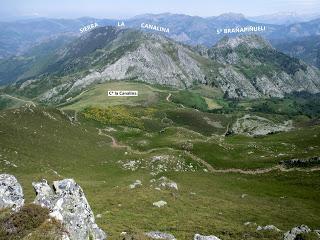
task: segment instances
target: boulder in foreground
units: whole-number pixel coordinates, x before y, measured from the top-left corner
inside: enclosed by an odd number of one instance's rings
[[[98,240],[103,240],[107,238],[106,234],[99,228],[95,222],[94,215],[87,200],[81,187],[72,179],[66,179],[59,181],[54,181],[53,186],[54,190],[48,185],[46,180],[39,182],[34,182],[33,185],[37,195],[33,203],[46,207],[51,211],[50,216],[60,220],[68,232],[69,240],[85,240],[89,239]]]
[[[0,174],[0,209],[5,208],[10,208],[15,211],[20,209],[24,204],[24,197],[21,185],[20,185],[15,177],[11,175],[7,174]]]

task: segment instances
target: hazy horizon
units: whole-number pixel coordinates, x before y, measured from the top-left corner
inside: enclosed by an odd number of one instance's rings
[[[9,1],[5,0],[2,4],[0,11],[0,20],[11,20],[34,17],[63,18],[79,18],[83,17],[106,18],[114,18],[118,19],[127,18],[143,14],[157,14],[162,13],[183,14],[204,17],[216,16],[225,13],[233,12],[234,13],[241,13],[249,17],[263,15],[273,14],[281,12],[292,12],[300,15],[307,14],[305,15],[320,13],[320,0],[266,0],[254,1],[246,0],[242,1],[230,0],[226,0],[223,2],[204,0],[190,1],[186,2],[181,0],[167,0],[157,1],[137,0],[133,1],[125,0],[118,0],[116,4],[110,1],[94,0],[89,1],[81,0],[73,0],[65,1],[59,0],[51,1],[29,0],[31,1],[13,0]]]

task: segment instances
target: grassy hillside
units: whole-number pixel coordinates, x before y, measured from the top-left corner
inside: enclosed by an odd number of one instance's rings
[[[119,239],[120,233],[124,231],[140,235],[144,232],[157,230],[172,233],[179,239],[191,239],[195,233],[213,234],[223,239],[282,239],[283,232],[256,231],[256,226],[247,226],[243,224],[248,221],[263,225],[273,224],[284,232],[297,225],[306,224],[313,229],[319,228],[320,211],[318,205],[320,194],[320,172],[304,168],[299,171],[285,171],[279,167],[279,161],[299,157],[303,158],[320,156],[320,127],[305,117],[304,122],[291,131],[256,138],[237,135],[223,136],[235,119],[251,110],[245,110],[251,103],[228,114],[204,112],[189,107],[182,97],[182,103],[174,103],[173,99],[181,93],[171,89],[159,88],[137,83],[112,82],[99,85],[76,97],[60,109],[37,107],[26,107],[0,111],[0,171],[15,175],[22,184],[27,202],[32,202],[35,196],[30,182],[45,178],[49,181],[65,178],[73,178],[82,186],[95,215],[102,214],[96,220],[99,226],[109,234],[111,239]],[[165,176],[178,183],[179,190],[155,190],[156,185],[149,180]],[[108,89],[115,90],[139,90],[139,97],[115,98],[105,96]],[[261,112],[255,112],[261,116],[274,120],[281,121],[288,119],[289,115],[279,115]],[[151,204],[162,199],[169,205],[158,209]],[[129,186],[137,179],[142,181],[142,187],[130,190]],[[219,102],[225,107],[229,105],[217,96],[212,96],[212,101]],[[206,90],[195,89],[190,91],[195,93]],[[311,234],[308,239],[317,239]]]

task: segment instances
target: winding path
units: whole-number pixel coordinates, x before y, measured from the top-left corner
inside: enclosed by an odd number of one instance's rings
[[[98,135],[100,135],[108,137],[112,140],[112,144],[111,146],[115,148],[118,148],[123,147],[128,148],[128,146],[123,145],[119,145],[114,137],[110,135],[106,134],[102,132],[102,129],[98,129]]]
[[[211,173],[237,173],[251,175],[256,175],[269,173],[274,171],[289,172],[297,171],[302,172],[309,172],[320,171],[320,167],[307,168],[286,168],[281,165],[277,165],[272,167],[267,168],[253,169],[240,169],[236,168],[222,169],[217,169],[215,168],[210,164],[204,160],[187,151],[183,151],[187,155],[196,162],[197,162],[206,167],[207,171]],[[102,129],[98,129],[98,134],[104,136],[111,138],[112,142],[112,147],[117,148],[127,148],[127,150],[135,154],[147,154],[155,151],[164,150],[168,150],[176,152],[181,152],[181,150],[174,149],[170,147],[155,148],[145,151],[133,150],[130,146],[126,145],[122,145],[118,144],[116,140],[113,136],[106,134],[102,132]]]

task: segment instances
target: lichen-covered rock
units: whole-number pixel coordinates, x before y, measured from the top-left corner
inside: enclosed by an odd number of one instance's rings
[[[156,239],[171,240],[176,240],[176,239],[172,234],[160,232],[158,231],[153,231],[146,233],[146,237],[147,236],[152,239]]]
[[[160,208],[165,206],[166,204],[167,206],[167,202],[165,201],[161,200],[157,202],[152,203],[154,204],[152,205]]]
[[[24,204],[24,197],[21,185],[20,185],[15,177],[11,175],[7,174],[0,174],[0,209],[5,208],[10,208],[15,211],[20,209]]]
[[[66,179],[59,181],[54,181],[53,186],[54,190],[53,191],[44,179],[42,182],[32,183],[37,195],[33,203],[49,208],[51,212],[50,216],[55,218],[61,221],[68,232],[68,237],[72,240],[88,240],[86,239],[102,240],[107,238],[105,233],[95,224],[95,219],[93,213],[81,187],[72,179]]]
[[[263,230],[268,231],[275,231],[279,232],[282,231],[275,226],[273,225],[267,225],[265,226],[258,226],[256,230],[259,231]]]
[[[134,189],[134,188],[142,186],[142,184],[141,180],[136,180],[135,182],[129,185],[130,189]]]
[[[308,226],[304,225],[300,225],[302,226],[295,227],[293,228],[289,231],[284,234],[284,240],[295,240],[297,235],[300,234],[307,233],[311,232],[311,230]]]
[[[178,187],[177,183],[171,180],[164,176],[163,176],[158,179],[157,184],[160,188],[164,188],[165,190],[165,188],[172,189],[178,191]]]
[[[220,240],[219,238],[213,235],[208,236],[204,236],[199,234],[195,234],[194,239],[195,240]]]

